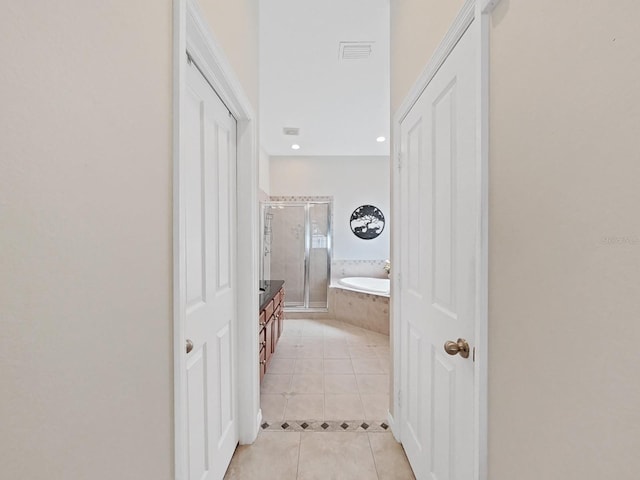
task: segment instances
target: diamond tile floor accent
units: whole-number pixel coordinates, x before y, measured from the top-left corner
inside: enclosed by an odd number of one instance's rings
[[[269,424],[265,422],[261,426],[262,431],[297,432],[305,431],[310,432],[380,432],[382,433],[388,430],[388,425],[383,421],[379,421],[367,423],[360,420],[332,421],[319,421],[309,420],[307,421],[288,421]]]
[[[225,478],[229,480],[289,480],[324,479],[373,480],[415,480],[402,446],[396,442],[385,419],[388,408],[389,362],[389,340],[386,336],[337,321],[285,319],[283,332],[262,385],[261,402],[263,422],[255,444],[237,447]],[[279,459],[275,467],[273,458]]]

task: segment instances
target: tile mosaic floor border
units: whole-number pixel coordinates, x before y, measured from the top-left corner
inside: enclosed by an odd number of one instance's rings
[[[339,421],[328,420],[324,421],[310,420],[286,420],[288,421],[266,422],[262,422],[261,429],[265,431],[294,432],[378,432],[382,433],[390,431],[389,426],[386,421],[349,420]]]

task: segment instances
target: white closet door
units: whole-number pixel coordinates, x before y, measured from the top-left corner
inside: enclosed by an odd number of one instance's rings
[[[185,106],[184,147],[180,174],[184,191],[183,213],[185,236],[186,292],[185,333],[188,341],[186,365],[188,425],[188,463],[190,480],[215,480],[222,479],[238,441],[235,394],[235,306],[236,182],[236,122],[195,65],[190,63],[187,70],[187,90]]]
[[[478,105],[476,84],[477,54],[473,30],[478,27],[474,21],[401,124],[401,217],[399,223],[401,243],[401,388],[401,422],[402,442],[417,478],[435,480],[468,480],[474,477],[474,377],[473,352],[467,357],[448,354],[444,348],[445,342],[465,339],[473,350],[477,292],[476,283],[476,240],[479,205],[477,192],[479,171],[476,150],[476,110]]]

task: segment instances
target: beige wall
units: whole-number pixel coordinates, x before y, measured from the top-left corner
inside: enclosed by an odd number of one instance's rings
[[[551,1],[527,2],[504,0],[492,16],[491,37],[490,269],[489,476],[490,480],[633,479],[640,468],[640,384],[638,339],[640,335],[640,187],[640,145],[637,140],[640,123],[640,29],[640,4],[631,0],[615,2]],[[409,2],[392,2],[392,55],[398,60],[392,64],[393,105],[395,109],[438,43],[425,42],[427,28],[417,28],[435,22],[427,13],[452,8],[448,1],[433,2],[432,9]],[[397,56],[413,42],[429,50],[422,55]],[[403,28],[411,21],[415,28]]]
[[[268,154],[262,149],[260,149],[259,154],[259,187],[260,193],[263,197],[266,196],[268,200],[268,198],[270,191],[270,158]]]
[[[171,2],[147,1],[132,4],[123,2],[16,2],[6,5],[0,18],[0,64],[0,136],[0,225],[0,297],[1,327],[0,368],[2,375],[0,457],[3,478],[51,479],[172,478],[171,259]]]
[[[207,19],[214,32],[214,36],[222,45],[233,69],[243,86],[248,98],[253,106],[257,118],[259,90],[258,59],[259,50],[258,45],[258,27],[259,15],[258,0],[198,0]]]
[[[12,2],[4,6],[0,21],[0,276],[0,469],[2,478],[57,479],[173,479],[172,266],[172,1],[142,0],[135,2]],[[257,110],[257,44],[247,40],[238,49],[230,47],[240,35],[257,38],[255,2],[210,2],[205,9],[220,40]],[[233,33],[222,19],[237,26]],[[232,12],[227,3],[238,5]]]
[[[640,148],[640,67],[640,5],[636,1],[598,2],[544,0],[527,2],[505,0],[493,15],[491,34],[491,182],[490,205],[490,479],[637,479],[640,468],[640,356],[637,342],[640,337]]]
[[[464,0],[393,0],[391,4],[391,48],[390,52],[391,60],[391,111],[393,115],[426,65],[433,52],[448,30],[449,26],[464,3]]]

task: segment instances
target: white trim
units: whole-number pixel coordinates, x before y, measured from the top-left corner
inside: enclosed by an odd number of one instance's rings
[[[476,13],[476,21],[480,22],[477,30],[479,51],[477,72],[478,106],[476,127],[477,131],[477,157],[479,174],[476,194],[480,204],[480,214],[477,220],[476,281],[477,286],[475,338],[475,379],[474,418],[476,435],[475,440],[475,479],[480,480],[488,480],[488,295],[489,291],[488,264],[489,241],[488,232],[489,204],[489,139],[490,118],[489,114],[490,68],[490,13],[500,0],[491,0],[487,2],[478,2]]]
[[[182,138],[181,123],[185,85],[185,56],[187,51],[237,121],[237,178],[242,178],[237,183],[237,236],[236,355],[234,361],[236,385],[236,415],[240,443],[252,443],[257,436],[261,415],[259,407],[258,333],[255,327],[258,314],[258,197],[257,117],[219,43],[215,39],[196,0],[173,0],[174,21],[173,58],[173,139],[174,177],[173,183],[174,205],[173,237],[174,295],[174,377],[175,479],[187,479],[187,472],[185,360],[183,353],[185,342],[183,314],[185,301],[185,290],[181,280],[184,276],[184,261],[180,247],[184,241],[184,230],[179,213],[183,201],[179,165]]]
[[[488,480],[487,460],[488,428],[488,211],[489,127],[489,16],[500,0],[467,0],[442,41],[394,115],[393,124],[393,164],[399,167],[391,169],[393,190],[392,203],[392,217],[397,225],[401,224],[402,214],[400,207],[400,171],[403,167],[400,152],[400,129],[401,123],[472,22],[480,21],[477,40],[479,48],[478,60],[479,64],[477,82],[479,97],[477,116],[477,155],[480,171],[477,193],[480,206],[480,213],[477,223],[478,241],[476,255],[478,259],[476,274],[477,285],[475,339],[475,370],[474,427],[477,434],[474,440],[475,459],[474,480]],[[392,276],[392,295],[391,308],[394,380],[393,391],[393,415],[398,419],[402,418],[400,397],[401,379],[401,304],[395,292],[400,292],[401,280],[399,272]],[[399,228],[392,233],[391,265],[401,265],[401,254]],[[401,422],[395,422],[389,412],[389,419],[395,439],[402,439]]]
[[[393,380],[391,400],[393,408],[389,412],[389,418],[392,419],[392,410],[395,417],[400,418],[401,359],[401,304],[400,299],[401,285],[401,276],[398,272],[401,260],[400,228],[396,227],[391,229],[390,248],[391,275],[390,296],[390,338],[392,357]],[[393,225],[401,225],[403,216],[400,206],[401,178],[402,160],[400,154],[400,121],[396,119],[392,125],[393,148],[391,166],[391,181],[392,187],[391,206]],[[391,425],[395,439],[400,441],[402,434],[401,424],[394,421]]]
[[[174,479],[187,479],[187,462],[188,454],[186,441],[187,437],[187,398],[185,380],[185,356],[177,353],[182,351],[186,342],[184,330],[184,308],[186,292],[184,283],[179,280],[185,276],[185,266],[186,262],[180,248],[184,241],[184,228],[179,224],[180,214],[180,206],[183,202],[179,164],[182,131],[180,122],[182,99],[181,91],[185,82],[185,70],[181,65],[186,47],[185,39],[186,33],[185,11],[187,6],[184,1],[174,0],[173,7],[173,27],[174,31],[173,46],[173,227],[173,321],[174,401]]]

